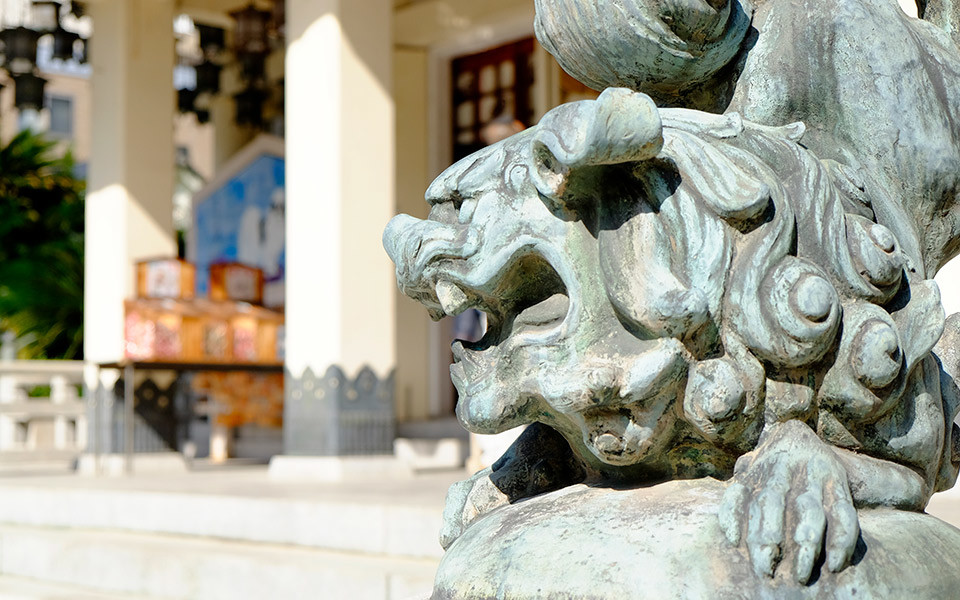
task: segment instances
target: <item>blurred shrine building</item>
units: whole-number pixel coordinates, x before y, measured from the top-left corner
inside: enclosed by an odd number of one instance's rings
[[[562,102],[596,95],[565,74],[533,38],[534,2],[510,0],[133,0],[46,1],[0,0],[4,61],[0,81],[0,140],[30,126],[72,147],[86,177],[85,353],[89,438],[87,452],[101,458],[131,452],[288,459],[295,470],[309,459],[400,454],[427,467],[463,462],[467,446],[453,414],[456,397],[448,372],[455,326],[449,318],[434,324],[420,306],[400,296],[380,238],[387,221],[398,211],[425,218],[424,190],[446,166],[497,138],[496,127],[519,131]]]

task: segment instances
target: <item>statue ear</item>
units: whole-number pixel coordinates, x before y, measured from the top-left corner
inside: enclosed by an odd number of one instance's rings
[[[657,107],[648,96],[623,88],[608,88],[594,101],[581,101],[562,105],[548,112],[540,122],[532,141],[533,179],[540,193],[557,199],[563,195],[571,170],[585,166],[645,161],[657,156],[663,146],[662,125]]]

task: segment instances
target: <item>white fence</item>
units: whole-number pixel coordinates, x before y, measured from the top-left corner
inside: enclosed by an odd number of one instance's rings
[[[50,452],[80,452],[85,448],[87,439],[86,413],[82,396],[84,363],[80,361],[38,360],[9,360],[0,360],[0,454],[21,453],[42,454]]]

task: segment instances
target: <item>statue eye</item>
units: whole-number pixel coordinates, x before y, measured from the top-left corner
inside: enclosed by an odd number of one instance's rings
[[[456,204],[452,199],[444,202],[433,205],[428,216],[429,220],[451,225],[458,222],[458,212]]]

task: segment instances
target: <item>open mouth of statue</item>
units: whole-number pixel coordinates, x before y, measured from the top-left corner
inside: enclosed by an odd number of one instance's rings
[[[458,386],[479,379],[490,365],[490,357],[484,356],[492,348],[509,342],[520,345],[542,343],[557,336],[570,311],[571,304],[567,288],[555,269],[543,258],[537,254],[529,253],[520,257],[504,270],[495,285],[485,286],[492,291],[486,293],[463,286],[441,278],[436,287],[437,296],[445,314],[454,316],[472,308],[485,313],[487,328],[482,338],[476,341],[456,340],[453,345],[454,363],[451,367],[451,375]]]

